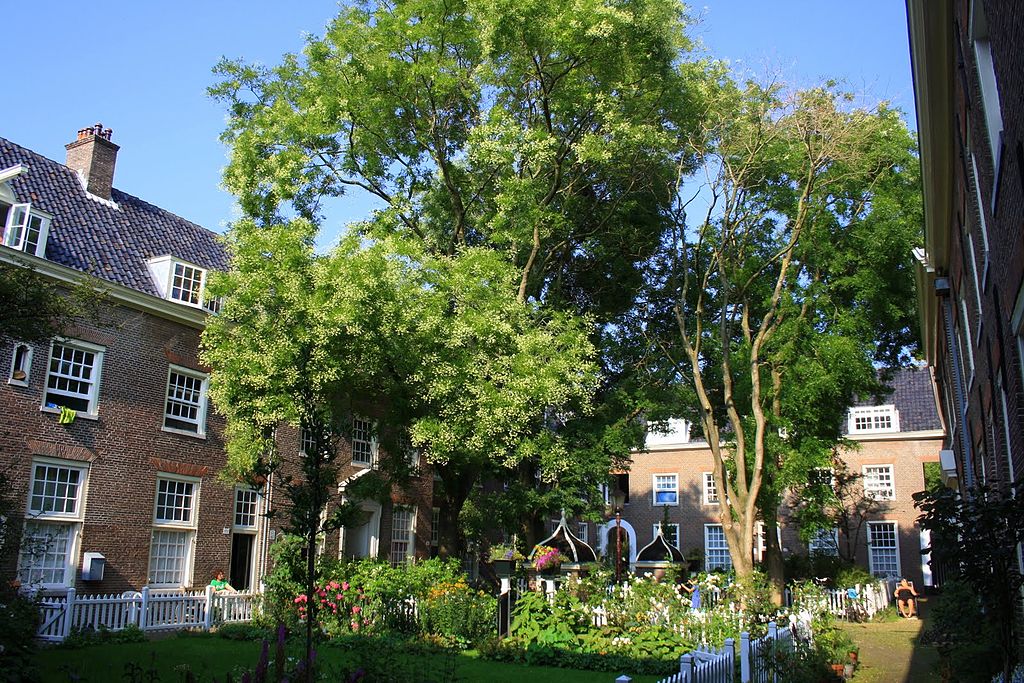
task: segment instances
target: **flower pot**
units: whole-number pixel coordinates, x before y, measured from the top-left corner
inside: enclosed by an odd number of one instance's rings
[[[499,578],[508,578],[512,576],[515,568],[515,560],[497,559],[499,560],[493,560],[492,563],[495,572]]]
[[[854,676],[855,664],[849,664],[844,665],[844,670],[843,675],[845,679],[849,680]]]
[[[842,680],[844,677],[845,665],[840,663],[838,664],[832,664],[831,666],[834,676]]]

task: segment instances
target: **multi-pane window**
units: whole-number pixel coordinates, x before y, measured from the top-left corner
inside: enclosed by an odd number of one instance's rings
[[[375,462],[375,456],[376,446],[373,434],[373,426],[371,422],[357,417],[353,418],[351,446],[352,450],[352,462],[359,465],[372,466]]]
[[[440,508],[432,508],[431,527],[431,545],[435,547],[439,546],[440,520]]]
[[[862,469],[864,493],[866,497],[878,500],[895,500],[895,489],[892,465],[865,465]]]
[[[24,528],[19,569],[19,580],[26,586],[43,586],[66,585],[69,580],[69,574],[73,579],[72,558],[73,537],[76,525],[68,523],[60,524],[27,521]]]
[[[0,216],[5,217],[0,226],[3,232],[2,243],[10,248],[22,251],[35,256],[43,257],[45,252],[45,243],[50,219],[32,211],[29,203],[1,207],[7,211],[0,210]]]
[[[400,454],[406,461],[410,467],[418,467],[420,454],[419,449],[414,446],[408,432],[403,430],[398,437],[397,444]]]
[[[154,526],[151,539],[149,580],[151,585],[166,586],[185,586],[190,582],[192,550],[197,522],[196,511],[199,485],[198,480],[162,474],[157,480],[154,514]]]
[[[716,504],[719,502],[717,487],[714,477],[713,472],[703,472],[703,502],[705,505]]]
[[[396,508],[393,513],[392,524],[391,564],[396,566],[413,559],[414,542],[415,508]]]
[[[239,487],[235,491],[234,526],[239,529],[253,529],[257,525],[259,493],[256,489]]]
[[[680,547],[679,524],[670,524],[664,525],[661,523],[657,523],[653,525],[652,530],[653,535],[656,539],[659,530],[662,530],[666,542],[678,549]]]
[[[1000,171],[1000,160],[1003,135],[1003,125],[1001,108],[988,25],[981,0],[973,0],[970,5],[970,17],[969,32],[973,48],[984,117],[993,164],[997,178]]]
[[[584,522],[579,522],[577,529],[577,537],[584,542],[587,543],[589,542],[589,528],[588,524]]]
[[[653,474],[654,505],[678,505],[678,474]]]
[[[183,431],[201,435],[205,434],[205,421],[207,398],[207,375],[175,366],[170,366],[164,418],[164,428]]]
[[[705,524],[704,531],[705,539],[705,568],[707,572],[716,569],[731,569],[732,563],[723,527],[719,524]]]
[[[99,375],[103,354],[102,347],[75,341],[56,341],[52,344],[44,397],[44,406],[51,408],[64,407],[92,415],[96,414]]]
[[[300,453],[304,455],[310,455],[314,453],[316,447],[316,443],[314,435],[312,431],[301,427],[300,432]]]
[[[202,289],[205,271],[199,268],[182,263],[176,262],[174,266],[171,284],[170,298],[187,304],[197,306],[201,304],[202,298]]]
[[[870,570],[873,575],[880,577],[900,576],[900,568],[897,524],[893,522],[868,522],[868,539],[869,561]]]
[[[863,406],[850,408],[848,419],[848,433],[853,434],[899,432],[899,415],[894,404],[877,406]]]
[[[29,504],[29,512],[34,515],[77,516],[80,486],[83,473],[81,469],[51,464],[37,463],[34,469],[33,482]]]
[[[838,556],[838,530],[834,528],[829,529],[818,529],[812,537],[808,541],[808,551],[810,555],[817,555]]]
[[[74,578],[74,568],[77,563],[77,547],[83,513],[82,497],[85,484],[85,469],[65,462],[42,461],[34,463],[28,499],[28,511],[19,555],[18,578],[26,586],[52,587],[71,585]]]

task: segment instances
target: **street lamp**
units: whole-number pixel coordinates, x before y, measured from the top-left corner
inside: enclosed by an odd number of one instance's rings
[[[613,507],[616,521],[616,545],[615,568],[615,580],[618,584],[621,580],[621,568],[622,552],[621,529],[621,519],[622,509],[626,499],[626,494],[621,489],[617,488],[610,494],[610,505]]]

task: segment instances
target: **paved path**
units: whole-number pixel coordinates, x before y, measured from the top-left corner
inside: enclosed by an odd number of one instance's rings
[[[842,624],[844,628],[859,646],[861,665],[853,679],[854,683],[925,683],[940,680],[937,670],[938,655],[932,647],[919,645],[918,641],[924,622],[917,619],[901,620],[891,622],[854,624]],[[926,615],[928,606],[922,605]]]

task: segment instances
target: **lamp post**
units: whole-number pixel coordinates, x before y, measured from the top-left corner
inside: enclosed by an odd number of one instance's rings
[[[614,507],[616,526],[616,545],[615,568],[615,579],[616,583],[621,583],[621,577],[622,544],[621,537],[621,515],[623,506],[625,502],[625,493],[617,488],[611,495],[611,502]]]

